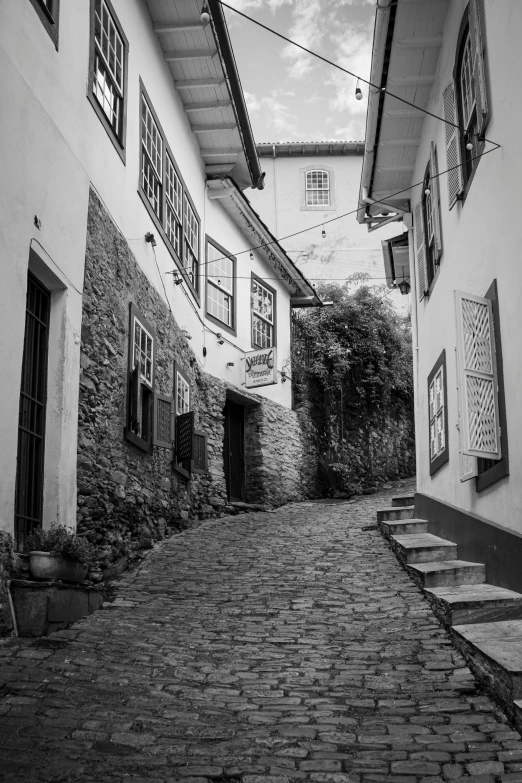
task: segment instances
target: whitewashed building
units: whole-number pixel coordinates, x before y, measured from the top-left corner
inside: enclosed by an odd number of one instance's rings
[[[394,4],[381,0],[376,15],[366,146],[361,183],[359,222],[386,223],[389,216],[403,214],[408,231],[383,244],[388,278],[409,281],[412,290],[418,490],[415,501],[415,515],[429,520],[430,530],[458,544],[460,558],[485,564],[488,582],[522,592],[522,444],[518,435],[522,405],[522,359],[519,336],[522,326],[522,228],[517,218],[522,170],[518,134],[521,110],[517,95],[517,76],[521,57],[518,39],[522,24],[522,4],[514,0],[399,0]]]
[[[193,0],[5,0],[0,9],[1,121],[2,177],[0,183],[1,278],[4,295],[0,349],[5,393],[0,420],[0,531],[14,537],[18,551],[32,527],[57,523],[80,528],[106,550],[106,565],[123,556],[137,534],[121,527],[129,514],[151,529],[153,537],[174,521],[220,513],[229,501],[269,501],[270,469],[263,470],[262,457],[274,444],[284,452],[289,436],[297,446],[299,425],[290,405],[290,307],[320,303],[313,290],[252,207],[243,190],[263,186],[263,177],[221,6],[210,0],[210,20],[201,19],[201,4]],[[255,350],[271,354],[267,383],[252,392],[246,388],[245,357]],[[299,494],[299,456],[290,448],[293,482],[271,499],[276,503]],[[264,448],[262,424],[266,409],[281,432],[281,445],[270,429],[272,446]],[[189,421],[190,443],[181,455],[175,432],[180,415]]]

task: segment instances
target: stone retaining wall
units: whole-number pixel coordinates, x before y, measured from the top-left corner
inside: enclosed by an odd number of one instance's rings
[[[91,192],[89,207],[82,328],[78,452],[78,531],[86,535],[98,548],[103,567],[113,571],[123,567],[135,552],[170,533],[206,519],[234,511],[227,505],[223,461],[223,411],[227,396],[227,383],[203,372],[182,332],[166,305],[138,266],[128,245],[95,193]],[[188,483],[173,471],[168,451],[157,447],[150,456],[123,438],[126,420],[129,302],[136,305],[156,331],[156,391],[171,396],[173,385],[173,361],[178,361],[191,378],[193,408],[196,412],[196,426],[208,435],[208,474],[194,476]],[[315,431],[310,424],[304,425],[303,416],[280,405],[241,390],[253,405],[245,410],[246,473],[247,501],[275,505],[318,493],[315,452]]]

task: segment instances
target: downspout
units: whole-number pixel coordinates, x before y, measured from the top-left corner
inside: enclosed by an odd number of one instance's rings
[[[363,223],[365,218],[366,210],[365,200],[368,198],[375,154],[374,148],[379,112],[379,106],[381,91],[378,87],[369,87],[369,94],[365,138],[365,150],[363,162],[359,200],[362,204],[357,212],[357,219],[359,223]],[[372,53],[372,64],[370,80],[375,85],[380,85],[384,61],[388,28],[392,0],[377,0],[377,6]]]
[[[225,67],[226,75],[232,96],[234,106],[245,150],[253,188],[264,189],[264,174],[261,169],[246,105],[224,15],[223,9],[219,0],[208,0],[209,8],[213,26]]]

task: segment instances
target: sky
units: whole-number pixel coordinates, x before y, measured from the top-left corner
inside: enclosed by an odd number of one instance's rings
[[[340,140],[364,140],[368,88],[362,83],[363,100],[355,101],[355,79],[289,44],[226,8],[225,12],[256,142]],[[228,4],[323,56],[369,79],[375,7],[375,0],[227,0]]]

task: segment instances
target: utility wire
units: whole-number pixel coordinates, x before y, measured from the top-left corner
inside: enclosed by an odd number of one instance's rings
[[[324,57],[269,27],[250,16],[240,11],[222,0],[218,0],[219,3],[232,11],[290,44],[304,51],[312,56],[368,85],[378,91],[396,99],[407,105],[451,126],[457,128],[461,133],[465,131],[461,127],[461,126],[437,115],[398,95],[362,77],[334,62]],[[481,140],[487,141],[493,144],[497,143],[475,133],[470,134]]]

